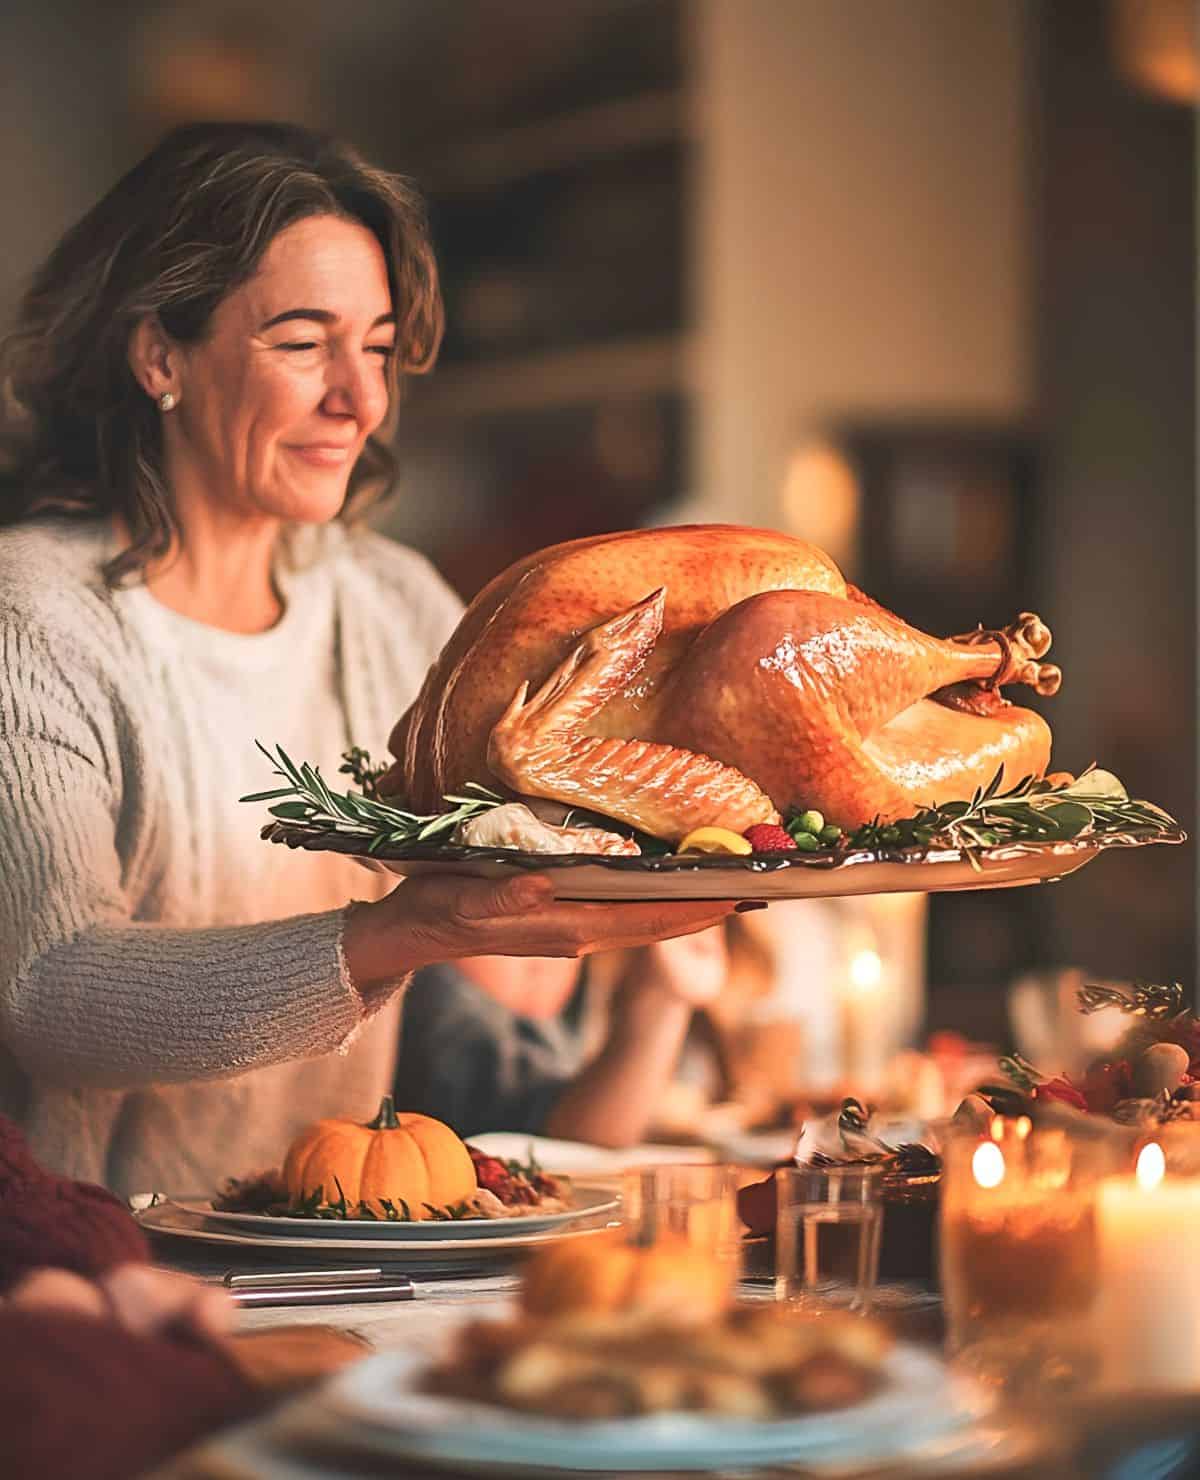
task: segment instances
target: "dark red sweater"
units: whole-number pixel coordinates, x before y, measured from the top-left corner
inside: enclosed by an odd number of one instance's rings
[[[0,1301],[0,1475],[37,1477],[42,1480],[123,1480],[153,1466],[207,1432],[254,1411],[257,1394],[220,1351],[179,1338],[134,1336],[113,1322],[8,1308]],[[0,1116],[0,1293],[36,1267],[60,1267],[90,1278],[122,1263],[149,1260],[146,1238],[119,1200],[103,1189],[49,1174],[32,1159],[21,1133],[12,1122]]]

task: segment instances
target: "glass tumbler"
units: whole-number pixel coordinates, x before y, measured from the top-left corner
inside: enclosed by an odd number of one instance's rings
[[[731,1285],[740,1273],[740,1226],[736,1202],[738,1179],[734,1166],[715,1164],[661,1164],[630,1169],[622,1178],[622,1217],[628,1239],[645,1247],[665,1239],[681,1240],[729,1265]]]
[[[866,1313],[871,1308],[878,1268],[882,1229],[881,1174],[879,1167],[859,1165],[841,1167],[785,1167],[776,1172],[777,1206],[775,1251],[776,1299],[815,1309],[835,1307]]]

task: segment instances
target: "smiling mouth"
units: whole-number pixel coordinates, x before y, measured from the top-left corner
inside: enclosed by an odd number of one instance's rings
[[[343,466],[352,459],[353,445],[318,444],[290,445],[289,450],[313,466],[331,468]]]

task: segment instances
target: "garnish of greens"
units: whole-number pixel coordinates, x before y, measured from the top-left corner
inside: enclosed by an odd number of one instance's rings
[[[1153,804],[1130,798],[1121,782],[1112,773],[1093,767],[1065,785],[1028,776],[1006,791],[1001,791],[1002,768],[967,801],[954,801],[920,810],[911,817],[884,824],[877,818],[846,834],[811,809],[793,811],[784,825],[801,852],[829,855],[847,851],[946,848],[960,849],[976,869],[975,849],[1015,843],[1051,843],[1068,841],[1085,833],[1112,834],[1135,830],[1149,834],[1178,832],[1174,818]],[[475,782],[467,782],[462,793],[444,795],[448,810],[433,814],[417,814],[379,798],[376,783],[387,767],[372,765],[368,753],[357,747],[344,753],[340,774],[350,775],[360,791],[333,791],[315,766],[295,763],[278,745],[273,752],[256,742],[284,786],[242,797],[243,803],[269,802],[268,812],[277,820],[362,839],[369,854],[389,847],[447,840],[460,824],[505,802],[505,797]],[[671,844],[603,816],[577,808],[567,812],[567,825],[594,825],[635,838],[646,857],[670,853]]]
[[[397,1222],[413,1221],[410,1206],[404,1199],[378,1199],[383,1215],[378,1213],[367,1203],[354,1204],[348,1201],[339,1181],[334,1177],[338,1200],[327,1200],[322,1186],[306,1199],[300,1199],[276,1213],[276,1217],[329,1220],[355,1220]],[[422,1205],[431,1221],[458,1221],[477,1218],[481,1216],[468,1199],[456,1204],[439,1207],[427,1203]]]
[[[340,771],[352,775],[363,789],[361,793],[332,791],[316,768],[306,763],[296,765],[278,745],[273,755],[261,742],[255,743],[286,785],[240,798],[243,803],[270,802],[268,812],[278,820],[363,839],[370,854],[384,847],[443,839],[464,821],[500,805],[505,798],[479,784],[467,782],[462,795],[445,795],[449,810],[435,814],[419,815],[381,800],[376,793],[376,781],[386,767],[372,767],[367,753],[357,748],[345,753]]]
[[[972,849],[1022,842],[1066,842],[1086,832],[1101,834],[1139,830],[1164,833],[1176,830],[1176,822],[1168,813],[1148,802],[1130,799],[1122,783],[1111,773],[1091,767],[1072,782],[1059,785],[1028,776],[1007,791],[1000,791],[1003,771],[1000,767],[986,787],[977,789],[969,801],[954,801],[918,811],[913,817],[886,824],[873,820],[850,833],[846,841],[850,849],[865,849],[950,847],[964,850],[973,863]]]

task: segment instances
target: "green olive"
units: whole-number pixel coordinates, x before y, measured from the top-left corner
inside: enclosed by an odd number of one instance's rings
[[[818,836],[820,842],[825,846],[832,846],[840,840],[842,835],[842,830],[837,824],[828,824],[820,829]]]
[[[824,816],[817,810],[807,810],[798,817],[795,825],[798,831],[817,837],[825,826]]]
[[[806,830],[797,834],[794,840],[798,850],[804,852],[818,851],[821,846],[816,836]]]

